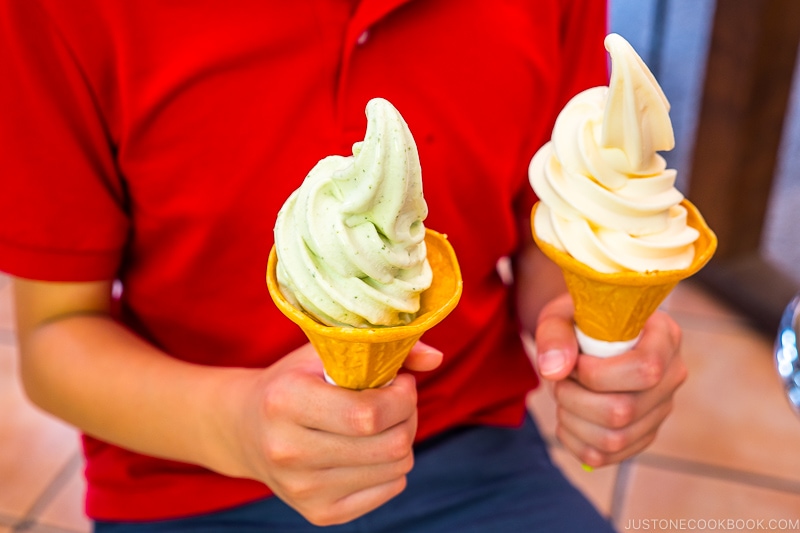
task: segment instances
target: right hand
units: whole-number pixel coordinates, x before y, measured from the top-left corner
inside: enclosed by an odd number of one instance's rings
[[[325,383],[321,363],[312,347],[307,344],[265,369],[207,366],[177,360],[145,341],[110,317],[111,281],[77,282],[46,282],[14,278],[14,285],[23,381],[27,395],[39,406],[92,436],[142,454],[204,466],[225,475],[259,480],[312,522],[321,525],[349,521],[381,505],[405,488],[405,475],[413,465],[412,444],[416,430],[416,389],[413,375],[399,375],[391,386],[357,393]],[[441,361],[441,352],[417,344],[405,365],[412,370],[433,370]]]
[[[257,374],[248,371],[248,386],[235,386],[232,393],[238,397],[238,415],[231,416],[235,428],[227,433],[228,454],[237,459],[226,474],[259,479],[279,497],[315,525],[331,525],[350,521],[378,507],[404,490],[406,478],[414,463],[412,448],[417,427],[416,388],[414,377],[400,373],[390,385],[379,389],[353,391],[331,385],[324,381],[321,362],[310,344],[306,344]],[[412,351],[405,366],[413,370],[431,370],[441,363],[441,353],[420,343]]]

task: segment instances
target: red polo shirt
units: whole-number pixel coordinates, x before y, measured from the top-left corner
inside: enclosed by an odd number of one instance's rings
[[[0,269],[19,277],[72,281],[119,279],[123,288],[117,319],[174,357],[202,364],[265,367],[305,341],[303,334],[277,311],[265,289],[264,274],[276,212],[321,156],[350,153],[352,143],[364,137],[366,101],[377,95],[388,99],[401,111],[418,143],[430,216],[425,225],[449,235],[463,269],[465,293],[456,311],[423,339],[445,351],[445,361],[438,370],[419,376],[419,440],[458,424],[518,424],[524,412],[524,397],[537,382],[518,339],[511,290],[503,284],[494,267],[500,257],[512,255],[526,237],[518,232],[518,217],[526,217],[533,200],[525,172],[531,156],[548,138],[554,118],[567,99],[586,87],[606,83],[605,6],[599,0],[555,0],[491,2],[464,0],[324,0],[295,2],[147,0],[3,0],[0,4],[0,181]],[[147,457],[85,437],[88,516],[112,521],[176,517],[224,508],[270,494],[266,487],[254,481],[225,478],[196,466]]]

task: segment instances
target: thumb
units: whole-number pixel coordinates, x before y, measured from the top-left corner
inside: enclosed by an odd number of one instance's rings
[[[537,350],[534,359],[535,364],[540,375],[546,379],[556,381],[563,379],[571,373],[576,363],[578,354],[578,345],[574,330],[573,322],[574,308],[571,299],[567,293],[547,303],[540,314],[535,337]]]
[[[412,348],[403,364],[406,369],[413,371],[428,371],[433,370],[439,366],[443,359],[443,353],[435,348],[421,342],[417,342]]]

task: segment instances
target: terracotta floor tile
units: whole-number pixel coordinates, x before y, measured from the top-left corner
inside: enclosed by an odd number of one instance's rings
[[[728,327],[724,333],[700,327],[677,316],[684,329],[683,353],[691,376],[676,396],[674,412],[666,421],[650,451],[662,454],[774,476],[800,480],[800,419],[793,414],[784,396],[772,362],[772,340],[744,326]]]
[[[75,468],[68,481],[38,517],[38,523],[58,527],[72,531],[86,533],[91,532],[91,524],[83,511],[83,504],[85,488],[85,481],[82,474],[82,464],[79,468]]]
[[[616,525],[620,531],[643,529],[641,520],[686,520],[697,519],[712,520],[763,519],[766,531],[770,519],[800,520],[800,494],[779,491],[732,481],[698,476],[639,465],[634,465],[631,470],[625,499]],[[683,529],[688,531],[704,529],[715,530],[723,529],[719,527],[712,528],[686,522]],[[651,523],[650,530],[677,530],[681,527],[664,527],[666,523],[660,525]]]
[[[555,440],[556,415],[555,408],[555,402],[551,395],[550,391],[545,389],[546,385],[541,385],[538,389],[529,394],[527,403],[529,411],[536,421],[540,432],[543,437],[551,441]]]
[[[660,307],[674,316],[680,315],[697,323],[699,321],[705,325],[709,322],[728,322],[743,323],[747,321],[734,308],[715,297],[699,282],[690,279],[682,281],[664,301]]]
[[[24,396],[17,377],[17,359],[14,346],[0,344],[0,444],[0,514],[19,517],[25,514],[66,463],[79,449],[77,431],[33,407]]]
[[[0,513],[0,533],[3,533],[7,531],[11,531],[11,529],[18,521],[17,517],[5,516]]]

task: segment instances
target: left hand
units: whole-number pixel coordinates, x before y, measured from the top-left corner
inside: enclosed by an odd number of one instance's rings
[[[556,436],[567,449],[586,465],[596,467],[619,462],[643,450],[654,440],[658,429],[672,409],[674,393],[687,377],[687,370],[679,353],[681,334],[679,326],[666,314],[658,311],[648,319],[639,342],[632,350],[616,357],[601,358],[580,354],[573,326],[573,307],[571,298],[566,294],[555,299],[542,309],[536,332],[537,353],[534,360],[541,377],[553,383],[553,393],[557,406],[557,421]]]

